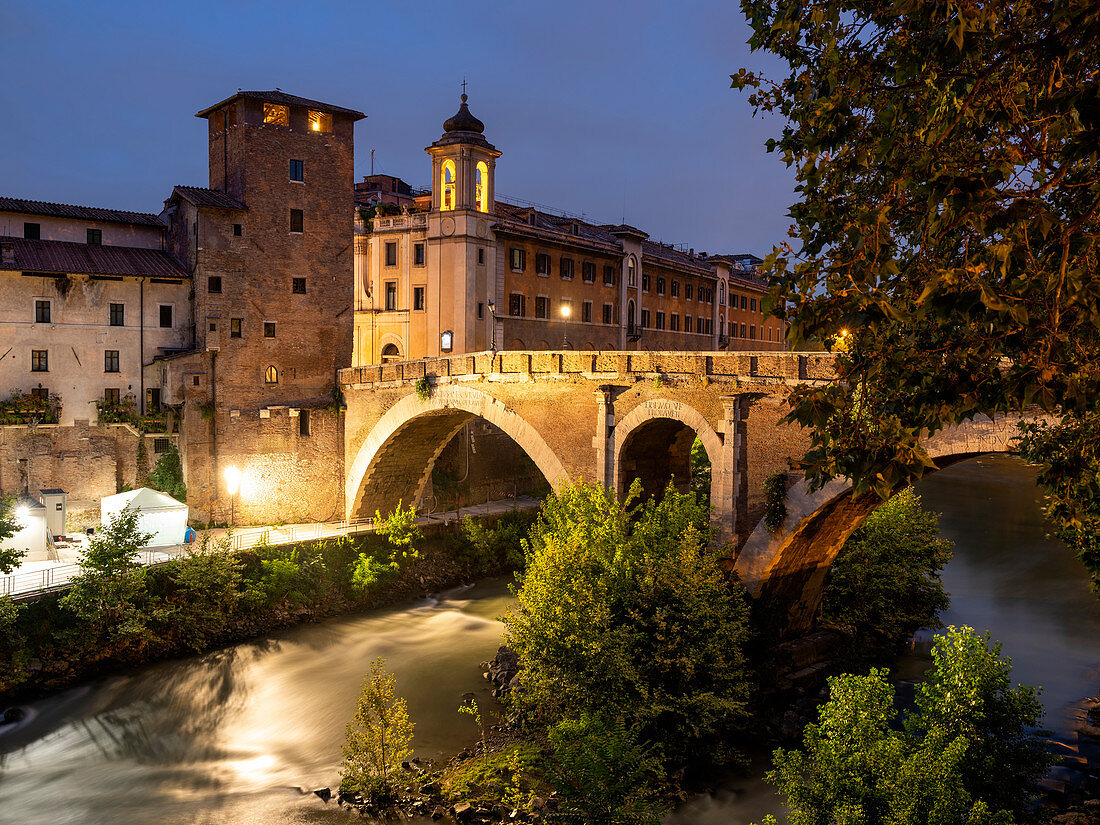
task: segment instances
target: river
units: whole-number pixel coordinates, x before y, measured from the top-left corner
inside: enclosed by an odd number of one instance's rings
[[[464,693],[475,692],[483,705],[490,703],[477,663],[492,656],[500,642],[499,616],[511,601],[504,581],[491,581],[397,608],[333,619],[188,660],[163,663],[52,696],[31,705],[31,717],[16,730],[0,734],[0,823],[15,825],[142,825],[154,821],[168,825],[242,825],[351,822],[360,820],[297,790],[333,785],[338,774],[343,727],[351,715],[362,676],[376,657],[384,656],[416,723],[415,750],[423,758],[457,750],[477,737],[473,721],[456,713]],[[954,559],[943,573],[954,602],[943,621],[991,630],[1015,662],[1015,675],[1021,682],[1042,685],[1049,726],[1059,729],[1066,704],[1097,692],[1100,681],[1100,603],[1089,592],[1084,571],[1059,542],[1046,538],[1031,469],[1009,457],[982,457],[939,471],[920,484],[925,506],[942,513],[941,532],[956,543]],[[760,778],[762,761],[750,776],[680,809],[671,820],[682,825],[744,824],[776,809],[779,802]]]

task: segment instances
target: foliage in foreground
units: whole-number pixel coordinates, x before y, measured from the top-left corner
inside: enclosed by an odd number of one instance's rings
[[[858,642],[861,655],[874,657],[894,648],[920,627],[941,627],[937,614],[948,607],[950,601],[938,575],[952,555],[950,542],[938,537],[938,516],[922,510],[920,496],[910,488],[899,493],[872,513],[848,540],[832,566],[823,594],[822,615],[824,621],[847,628]]]
[[[829,822],[857,822],[866,825],[1008,825],[1021,817],[1035,797],[1038,781],[1048,766],[1040,732],[1034,731],[1042,712],[1033,688],[1010,685],[1011,663],[1000,656],[1000,647],[969,628],[950,628],[936,639],[933,650],[934,666],[917,689],[916,706],[898,726],[893,691],[885,670],[873,669],[868,676],[844,675],[829,679],[830,699],[820,710],[819,722],[805,728],[803,750],[776,750],[773,770],[768,777],[787,799],[792,825],[818,825]]]
[[[753,32],[750,45],[786,61],[785,75],[771,80],[740,70],[733,86],[754,89],[750,101],[756,109],[781,114],[785,129],[767,145],[795,170],[799,202],[791,207],[793,242],[773,250],[763,265],[773,284],[771,306],[788,321],[792,348],[814,338],[834,342],[844,327],[853,333],[839,364],[841,383],[795,390],[790,419],[812,429],[812,446],[803,462],[809,479],[819,484],[833,477],[851,477],[857,494],[873,489],[882,498],[911,484],[933,465],[920,443],[923,434],[981,415],[1024,411],[1031,403],[1063,418],[1064,431],[1053,440],[1033,439],[1028,457],[1045,466],[1055,499],[1050,512],[1094,573],[1099,573],[1093,503],[1087,522],[1072,501],[1097,502],[1094,460],[1100,395],[1100,277],[1100,79],[1094,59],[1100,36],[1100,4],[1086,0],[980,0],[964,3],[859,0],[741,1]],[[1087,461],[1064,461],[1061,445],[1092,439]]]
[[[183,477],[181,458],[178,449],[174,444],[170,444],[166,450],[160,454],[156,464],[149,472],[146,480],[149,487],[164,492],[179,501],[186,501],[186,487]]]
[[[681,495],[670,486],[662,499],[631,507],[600,487],[578,484],[549,497],[532,532],[515,608],[504,618],[509,645],[520,655],[522,687],[514,701],[531,721],[545,727],[587,715],[622,721],[644,741],[654,743],[661,758],[670,764],[725,756],[719,744],[744,722],[749,688],[743,650],[749,632],[746,603],[742,588],[722,575],[714,553],[707,549],[708,512],[691,494]]]
[[[364,682],[353,720],[347,724],[340,787],[342,792],[378,797],[391,797],[396,790],[396,778],[401,769],[401,762],[410,755],[414,724],[409,721],[406,701],[395,696],[396,678],[384,670],[384,660],[380,658],[374,661]]]

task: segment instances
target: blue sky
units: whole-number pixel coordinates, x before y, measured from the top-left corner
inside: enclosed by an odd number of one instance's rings
[[[778,158],[765,152],[762,144],[782,127],[776,119],[755,118],[743,94],[729,88],[729,75],[743,66],[776,71],[776,64],[747,51],[748,30],[734,0],[662,2],[479,2],[336,0],[329,2],[81,2],[0,0],[0,66],[6,79],[0,90],[6,125],[0,132],[0,193],[18,197],[156,212],[174,184],[207,184],[205,124],[192,114],[240,89],[275,89],[365,111],[356,134],[357,176],[369,173],[371,148],[376,149],[376,171],[399,175],[414,185],[427,185],[430,166],[424,147],[440,136],[443,121],[456,111],[461,80],[468,78],[471,111],[486,123],[486,137],[503,152],[497,167],[497,193],[579,213],[598,222],[617,222],[624,217],[656,238],[710,251],[764,253],[786,236],[793,177]]]

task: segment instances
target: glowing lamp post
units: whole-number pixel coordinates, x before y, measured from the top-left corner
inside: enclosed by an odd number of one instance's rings
[[[225,469],[225,478],[227,490],[230,497],[231,505],[231,510],[230,527],[235,526],[235,499],[240,486],[241,474],[240,470],[233,465]]]
[[[568,303],[562,303],[560,311],[563,321],[563,350],[568,347],[567,334],[567,328],[565,325],[569,320],[571,313],[571,305]]]
[[[488,298],[487,304],[490,316],[490,351],[494,354],[496,350],[495,335],[495,305],[492,298]]]

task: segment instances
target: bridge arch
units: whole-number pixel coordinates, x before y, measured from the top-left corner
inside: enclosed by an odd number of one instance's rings
[[[467,422],[479,417],[496,426],[511,438],[532,460],[549,483],[555,488],[568,481],[568,475],[561,461],[534,427],[492,395],[469,387],[442,386],[433,388],[429,397],[424,401],[412,393],[393,404],[370,431],[348,470],[344,487],[347,518],[370,516],[377,511],[390,512],[400,500],[415,504],[422,494],[434,463],[446,445]]]
[[[636,476],[641,480],[644,495],[659,495],[672,476],[677,489],[686,493],[690,480],[690,453],[696,437],[701,441],[711,463],[711,502],[720,534],[726,537],[732,518],[732,500],[726,501],[731,487],[725,471],[723,440],[703,414],[689,404],[669,399],[654,399],[640,404],[615,425],[613,446],[614,488],[618,495],[623,496]]]
[[[739,553],[734,568],[751,594],[787,606],[788,612],[786,627],[791,630],[808,628],[816,614],[829,568],[850,536],[882,502],[873,492],[853,498],[850,480],[835,479],[812,493],[804,479],[790,487],[786,501],[787,515],[783,524],[772,533],[762,522],[758,523]],[[1021,420],[1033,420],[1043,416],[1007,416],[995,419],[984,417],[946,429],[923,443],[928,455],[935,460],[938,469],[983,454],[1014,451],[1014,442],[1019,433],[1017,425]]]

